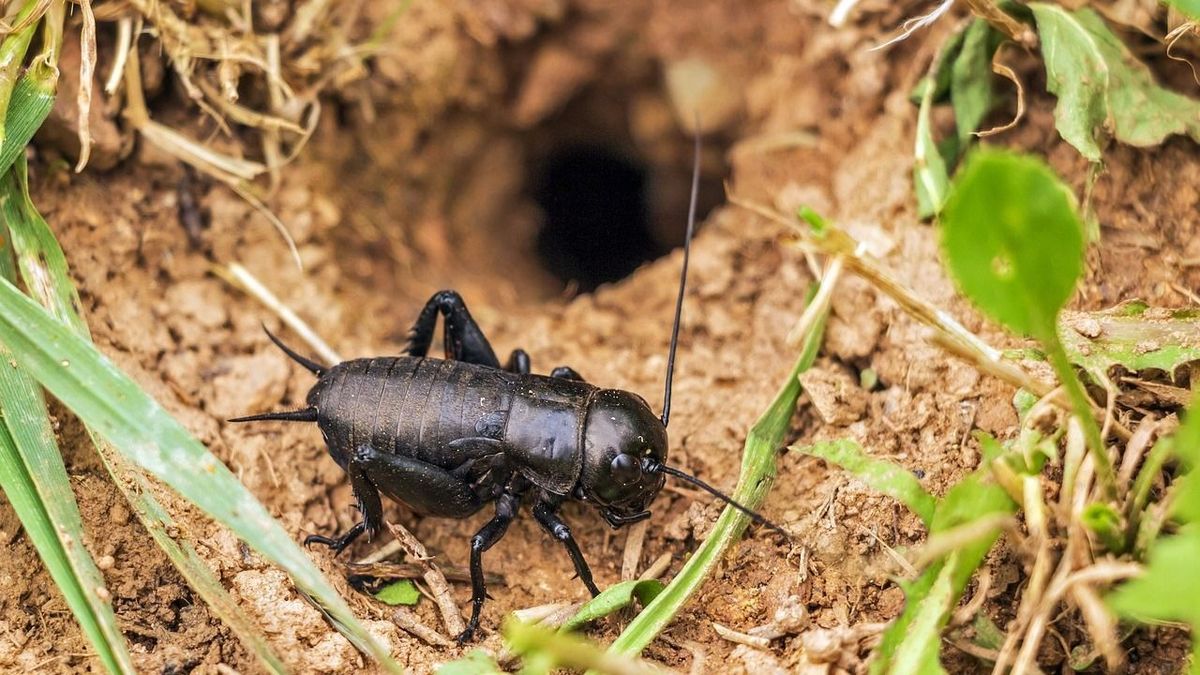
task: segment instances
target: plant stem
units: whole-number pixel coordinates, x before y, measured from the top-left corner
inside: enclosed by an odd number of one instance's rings
[[[1055,327],[1051,326],[1048,330],[1038,331],[1044,334],[1041,339],[1049,360],[1072,403],[1077,417],[1080,421],[1088,447],[1094,459],[1099,479],[1106,498],[1114,501],[1117,496],[1116,481],[1114,469],[1101,435],[1100,428],[1092,412],[1092,402],[1086,393],[1068,357]]]
[[[988,22],[991,26],[1011,39],[1028,48],[1035,48],[1038,41],[1036,33],[1029,26],[1013,17],[1002,9],[992,0],[964,0],[970,11],[978,17]]]

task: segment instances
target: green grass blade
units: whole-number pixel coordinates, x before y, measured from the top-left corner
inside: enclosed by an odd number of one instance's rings
[[[0,334],[7,336],[15,361],[94,430],[137,465],[158,478],[234,532],[265,557],[288,572],[299,590],[324,612],[341,633],[390,672],[403,672],[383,647],[354,617],[348,606],[299,547],[235,476],[160,406],[88,342],[69,330],[7,281],[0,281]]]
[[[544,673],[548,675],[558,667],[576,670],[590,669],[595,672],[616,675],[653,675],[662,672],[647,663],[625,655],[602,651],[596,644],[572,633],[555,631],[533,624],[522,622],[510,617],[505,622],[502,630],[507,644],[512,651],[523,656],[525,661],[522,673]]]
[[[913,619],[908,627],[907,636],[900,644],[894,656],[892,668],[888,671],[893,675],[932,675],[945,673],[938,659],[941,629],[944,624],[943,617],[951,611],[956,598],[952,592],[952,573],[955,567],[952,554],[951,561],[938,571],[928,591],[920,599],[913,614]]]
[[[25,371],[9,366],[13,357],[8,344],[0,343],[0,411],[0,485],[51,576],[106,669],[114,673],[133,672],[133,665],[109,601],[104,579],[89,552],[84,548],[82,519],[55,438],[41,390]],[[7,246],[0,249],[0,276],[10,278],[12,273]]]
[[[876,491],[898,500],[919,516],[928,528],[932,521],[937,502],[921,485],[917,478],[909,471],[891,462],[873,458],[867,455],[859,443],[851,439],[819,442],[807,447],[795,447],[791,449],[823,459],[848,471]]]
[[[226,623],[269,673],[284,673],[286,669],[252,619],[238,606],[188,540],[167,534],[178,529],[169,513],[154,497],[149,481],[114,448],[88,427],[91,439],[116,485],[153,538],[191,586],[217,616]],[[7,227],[22,278],[31,294],[59,320],[81,337],[90,340],[90,334],[62,250],[46,222],[37,211],[28,195],[24,157],[0,181],[0,214],[3,218],[0,233]]]
[[[751,428],[745,443],[740,480],[732,498],[750,508],[756,510],[765,497],[776,473],[776,454],[782,443],[792,417],[801,388],[797,376],[811,366],[823,341],[826,313],[822,314],[805,341],[802,351],[786,381],[768,408]],[[668,624],[688,599],[698,588],[721,556],[738,538],[750,522],[750,518],[732,507],[726,507],[710,535],[673,580],[625,629],[610,648],[610,652],[621,654],[639,654]]]
[[[52,104],[58,76],[56,64],[41,63],[30,69],[30,74],[19,76],[38,23],[36,12],[45,10],[37,0],[26,0],[11,21],[13,26],[21,29],[5,34],[0,44],[0,174],[7,170],[23,150],[49,113]]]
[[[661,582],[655,579],[638,580],[634,579],[618,583],[606,589],[599,595],[593,598],[583,605],[576,614],[563,624],[560,630],[568,632],[633,604],[635,599],[644,605],[649,604],[665,588]]]

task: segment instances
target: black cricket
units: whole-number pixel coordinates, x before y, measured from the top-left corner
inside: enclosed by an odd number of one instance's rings
[[[436,292],[417,317],[403,356],[356,359],[325,367],[299,354],[268,332],[271,340],[291,358],[318,376],[304,409],[247,416],[230,422],[269,421],[317,422],[332,457],[348,475],[363,519],[338,538],[310,535],[304,544],[320,543],[339,553],[365,532],[370,539],[383,525],[381,493],[423,515],[461,519],[471,516],[492,501],[496,514],[471,539],[472,614],[459,643],[469,641],[478,625],[486,594],[481,555],[503,537],[523,498],[532,496],[534,516],[542,528],[566,547],[577,574],[592,595],[600,593],[578,545],[556,511],[571,498],[594,505],[614,529],[649,518],[648,507],[662,489],[665,475],[674,476],[705,490],[774,529],[783,531],[703,482],[666,464],[671,388],[695,214],[699,172],[698,137],[682,269],[668,357],[663,413],[657,417],[643,398],[631,392],[592,386],[570,367],[560,366],[547,376],[530,373],[530,357],[521,349],[513,351],[504,368],[456,291]],[[444,359],[427,357],[439,313],[443,317]]]

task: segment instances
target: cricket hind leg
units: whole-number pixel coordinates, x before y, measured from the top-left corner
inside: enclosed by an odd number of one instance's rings
[[[383,527],[383,514],[380,493],[386,495],[420,513],[437,517],[464,518],[478,511],[483,502],[471,484],[434,465],[404,456],[378,451],[364,443],[348,455],[346,470],[363,519],[344,534],[335,538],[311,535],[305,539],[305,546],[316,543],[329,546],[337,555],[365,532],[370,540]]]
[[[481,329],[470,314],[461,296],[454,290],[442,290],[432,296],[421,311],[412,328],[404,352],[409,355],[421,357],[426,356],[432,341],[438,315],[442,315],[444,322],[443,333],[446,358],[500,369],[500,363],[492,347]]]

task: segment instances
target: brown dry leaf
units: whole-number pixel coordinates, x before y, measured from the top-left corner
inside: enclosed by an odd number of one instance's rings
[[[78,174],[87,164],[91,151],[90,113],[94,80],[94,71],[97,58],[96,37],[96,21],[90,0],[78,0],[83,18],[80,41],[81,50],[79,87],[77,95],[80,153],[75,169]]]
[[[1003,48],[1003,44],[993,56],[992,69],[994,73],[1012,81],[1016,88],[1017,98],[1017,109],[1014,117],[1010,122],[987,130],[976,132],[977,137],[983,138],[998,134],[1015,128],[1024,116],[1026,109],[1025,93],[1024,86],[1015,72],[1012,68],[999,61]]]

